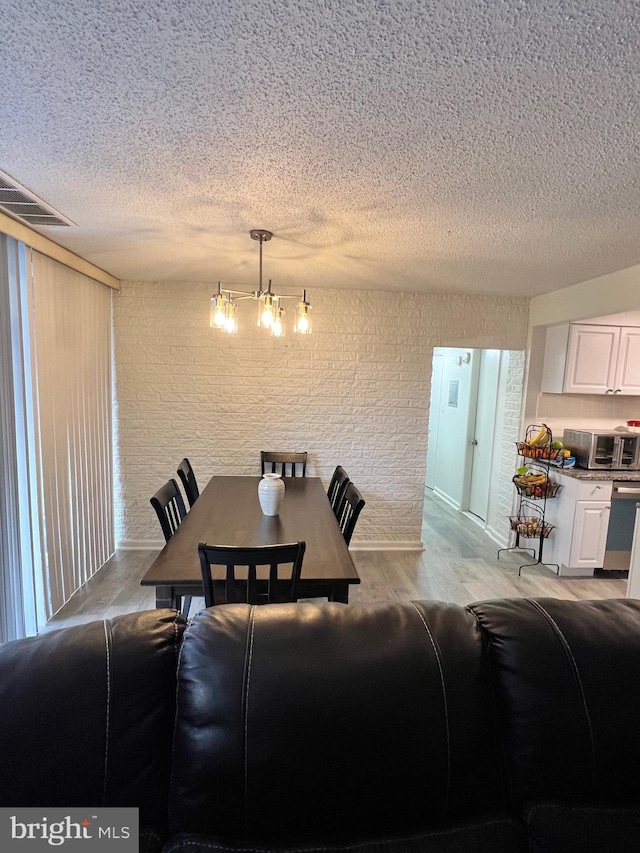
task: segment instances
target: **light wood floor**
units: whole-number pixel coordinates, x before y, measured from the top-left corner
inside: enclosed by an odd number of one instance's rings
[[[356,551],[352,553],[362,584],[351,587],[350,600],[353,604],[391,600],[431,599],[463,604],[499,597],[551,597],[567,599],[597,599],[626,597],[626,581],[603,578],[574,579],[557,577],[553,571],[540,565],[525,569],[518,578],[518,566],[529,561],[529,556],[522,552],[504,552],[497,560],[497,546],[485,535],[477,524],[427,492],[425,502],[423,540],[426,549],[422,552],[374,552]],[[141,587],[139,581],[158,552],[154,551],[120,551],[71,599],[47,625],[48,630],[138,610],[152,609],[155,605],[154,589]],[[193,599],[191,614],[203,607],[203,599]]]

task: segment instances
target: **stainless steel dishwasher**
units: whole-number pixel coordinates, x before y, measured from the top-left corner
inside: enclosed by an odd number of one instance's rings
[[[629,570],[633,540],[636,515],[636,504],[640,498],[640,481],[614,481],[612,485],[611,507],[603,567],[607,570]]]

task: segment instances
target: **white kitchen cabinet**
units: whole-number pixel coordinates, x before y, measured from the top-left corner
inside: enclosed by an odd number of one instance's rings
[[[620,331],[620,338],[617,361],[617,368],[614,383],[615,393],[631,395],[640,395],[640,327],[622,327]]]
[[[558,472],[553,475],[562,486],[556,499],[547,504],[547,520],[555,526],[549,538],[548,561],[559,565],[559,576],[592,576],[594,569],[603,567],[611,503],[612,481],[583,480],[567,476]]]
[[[547,328],[544,366],[541,387],[542,393],[566,393],[614,395],[640,395],[640,327],[627,327],[581,324],[566,324]]]
[[[591,501],[578,501],[575,505],[573,532],[567,568],[592,570],[603,567],[611,502]]]

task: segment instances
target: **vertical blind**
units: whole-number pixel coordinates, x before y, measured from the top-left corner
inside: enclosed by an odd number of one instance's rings
[[[37,632],[69,599],[74,592],[99,569],[114,551],[112,477],[111,376],[111,289],[0,234],[0,642]]]
[[[112,479],[111,380],[111,289],[32,250],[30,321],[34,395],[35,435],[41,510],[37,521],[44,552],[43,567],[44,614],[47,619],[63,606],[74,592],[98,570],[114,551]]]

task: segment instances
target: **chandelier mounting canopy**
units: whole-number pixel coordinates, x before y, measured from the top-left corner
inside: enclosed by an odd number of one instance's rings
[[[249,232],[251,239],[262,242],[266,242],[272,239],[273,235],[270,231],[263,229],[253,229]]]

